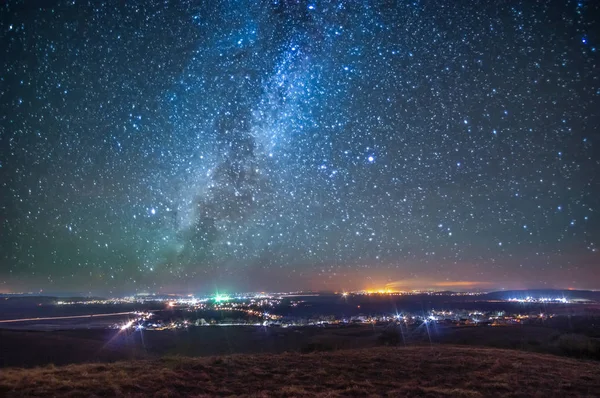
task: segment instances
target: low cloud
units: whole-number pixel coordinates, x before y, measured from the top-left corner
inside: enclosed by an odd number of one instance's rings
[[[416,279],[406,279],[393,282],[386,284],[386,289],[395,290],[408,290],[431,289],[477,289],[492,287],[492,282],[486,281],[453,281],[445,280],[441,281],[432,279],[422,278]]]

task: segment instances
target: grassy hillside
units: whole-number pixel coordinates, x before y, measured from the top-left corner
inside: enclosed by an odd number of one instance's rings
[[[85,364],[27,369],[8,368],[0,371],[0,396],[140,396],[190,396],[239,395],[293,397],[322,397],[383,395],[436,396],[544,396],[600,396],[600,363],[510,350],[448,346],[426,347],[392,348],[382,347],[365,350],[346,350],[305,354],[287,353],[275,355],[237,355],[207,358],[194,358],[174,357],[157,360],[118,362],[110,364]]]

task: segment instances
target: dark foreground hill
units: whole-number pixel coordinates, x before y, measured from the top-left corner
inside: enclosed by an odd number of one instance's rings
[[[273,396],[284,397],[393,396],[447,397],[512,396],[564,397],[569,396],[600,396],[600,363],[508,350],[446,346],[396,348],[382,347],[365,350],[346,350],[305,354],[289,353],[273,355],[235,355],[223,357],[201,358],[174,357],[157,360],[119,362],[108,364],[85,364],[27,369],[4,368],[0,374],[0,396],[133,396],[137,397],[160,396]]]

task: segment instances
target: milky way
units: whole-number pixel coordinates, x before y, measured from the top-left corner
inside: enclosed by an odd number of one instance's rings
[[[237,290],[329,289],[356,288],[407,280],[486,287],[598,287],[600,142],[599,4],[591,1],[540,2],[328,1],[229,1],[50,2],[34,8],[30,2],[7,1],[0,10],[0,186],[0,291],[30,290],[99,292]]]

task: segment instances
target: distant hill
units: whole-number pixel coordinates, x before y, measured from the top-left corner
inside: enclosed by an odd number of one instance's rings
[[[290,353],[274,355],[240,355],[206,358],[175,357],[153,360],[24,369],[3,369],[0,373],[0,396],[132,396],[136,397],[161,396],[265,396],[296,397],[381,396],[462,397],[505,396],[600,396],[600,363],[506,350],[448,346],[431,348],[427,346],[402,348],[381,347],[367,350],[346,350],[305,354]]]
[[[104,299],[100,297],[86,296],[51,296],[43,295],[15,294],[0,294],[0,299],[4,301],[8,300],[12,302],[19,303],[54,304],[58,301],[66,301],[64,300],[73,301],[83,301],[100,300]]]

